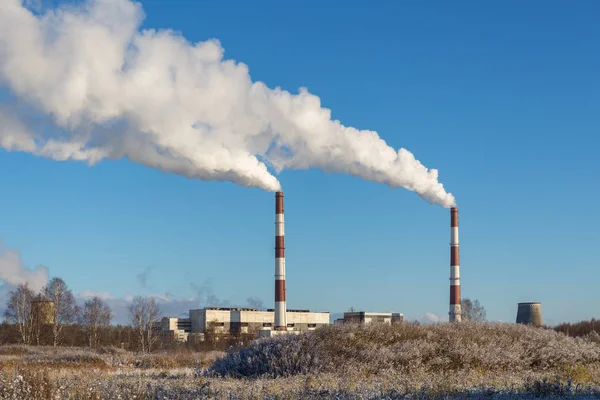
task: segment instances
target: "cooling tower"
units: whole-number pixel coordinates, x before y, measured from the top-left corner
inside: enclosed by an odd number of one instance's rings
[[[287,330],[286,305],[286,290],[285,257],[284,232],[284,197],[283,192],[276,192],[276,208],[275,231],[275,293],[274,330]]]
[[[451,210],[451,220],[450,261],[450,297],[449,318],[449,322],[461,322],[461,314],[460,281],[459,245],[458,220],[458,209],[454,206]]]
[[[54,324],[54,302],[52,301],[35,300],[31,302],[31,310],[34,320],[38,320],[42,324],[46,325],[50,325]]]
[[[532,325],[536,327],[540,327],[544,324],[542,323],[541,302],[525,302],[523,303],[518,303],[518,310],[517,314],[516,323],[521,324]]]

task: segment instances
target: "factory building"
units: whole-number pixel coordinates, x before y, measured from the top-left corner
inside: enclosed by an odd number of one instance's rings
[[[162,336],[167,336],[174,340],[184,342],[188,340],[188,337],[191,331],[191,322],[190,318],[177,318],[163,317],[160,323],[160,328]]]
[[[392,313],[366,312],[362,312],[345,312],[343,318],[338,319],[333,323],[338,324],[365,324],[374,323],[397,324],[401,324],[403,321],[403,313]]]
[[[252,308],[231,308],[208,307],[201,309],[189,310],[189,318],[162,318],[161,325],[162,335],[169,336],[178,341],[187,341],[190,336],[202,339],[205,333],[228,334],[232,335],[243,334],[257,334],[262,328],[273,328],[275,321],[275,310],[271,309],[264,311]],[[287,328],[301,332],[314,330],[320,326],[329,325],[330,312],[311,312],[307,310],[287,310]]]

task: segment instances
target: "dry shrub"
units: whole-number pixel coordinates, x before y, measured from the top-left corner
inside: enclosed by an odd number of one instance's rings
[[[592,380],[593,374],[589,366],[578,364],[580,365],[576,365],[567,364],[563,368],[562,376],[566,379],[571,381],[575,383],[581,383],[585,384],[590,382]]]
[[[130,352],[124,349],[116,347],[110,346],[105,346],[101,347],[98,347],[89,351],[92,351],[96,353],[101,355],[120,356],[125,356],[129,354],[130,354]]]
[[[566,365],[600,363],[600,344],[578,338],[571,338],[553,331],[512,324],[463,323],[454,324],[418,325],[414,324],[392,325],[338,325],[328,326],[303,335],[292,335],[260,340],[245,349],[231,351],[223,358],[216,361],[208,373],[223,376],[246,377],[271,376],[290,376],[299,374],[328,372],[345,373],[360,371],[369,375],[391,370],[408,372],[416,370],[422,370],[429,373],[438,373],[462,370],[470,370],[486,373],[497,371],[523,372],[559,369]]]
[[[5,346],[0,346],[0,355],[23,355],[33,353],[32,348],[24,345],[3,345]]]
[[[223,356],[225,353],[216,351],[206,352],[189,352],[191,351],[167,352],[163,351],[163,352],[154,353],[136,356],[133,365],[137,368],[147,368],[166,369],[183,368],[187,367],[194,368],[206,368],[213,364],[218,358]]]

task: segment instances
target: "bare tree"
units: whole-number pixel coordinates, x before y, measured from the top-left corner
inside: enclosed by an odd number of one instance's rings
[[[160,315],[160,309],[158,304],[155,298],[151,297],[152,298],[147,299],[146,308],[146,312],[147,316],[146,321],[147,343],[147,348],[149,353],[151,351],[153,346],[159,338],[159,336],[155,334],[155,324],[159,321]]]
[[[43,289],[42,292],[45,299],[54,302],[53,313],[53,323],[52,328],[53,346],[57,346],[62,339],[62,330],[65,325],[71,323],[75,320],[77,310],[74,296],[63,279],[54,277]]]
[[[480,303],[478,299],[472,301],[468,298],[462,298],[461,302],[462,320],[467,321],[481,322],[486,321],[486,311],[484,307]]]
[[[81,311],[81,321],[85,328],[85,330],[89,340],[89,346],[94,347],[98,346],[101,332],[109,326],[112,315],[111,308],[98,297],[96,296],[91,299],[86,301],[82,310]]]
[[[142,353],[146,352],[144,336],[144,313],[145,303],[144,299],[140,296],[136,296],[129,307],[130,320],[133,327],[136,331],[138,335],[140,342],[140,348]]]
[[[20,284],[15,290],[10,292],[10,295],[4,315],[5,319],[10,322],[15,323],[18,325],[22,343],[29,345],[33,338],[33,314],[31,309],[32,301],[36,294],[29,288],[27,283],[23,284]]]
[[[160,310],[155,298],[152,297],[146,298],[140,296],[136,296],[129,307],[130,320],[138,335],[140,346],[142,352],[150,352],[154,343],[158,340],[158,336],[154,334],[154,326],[156,322],[158,322],[160,315]]]

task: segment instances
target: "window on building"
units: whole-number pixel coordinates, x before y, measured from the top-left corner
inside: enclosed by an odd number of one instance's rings
[[[272,323],[263,323],[263,327],[271,327],[272,325]]]
[[[308,326],[310,328],[315,328],[317,324],[315,323],[309,323]]]

